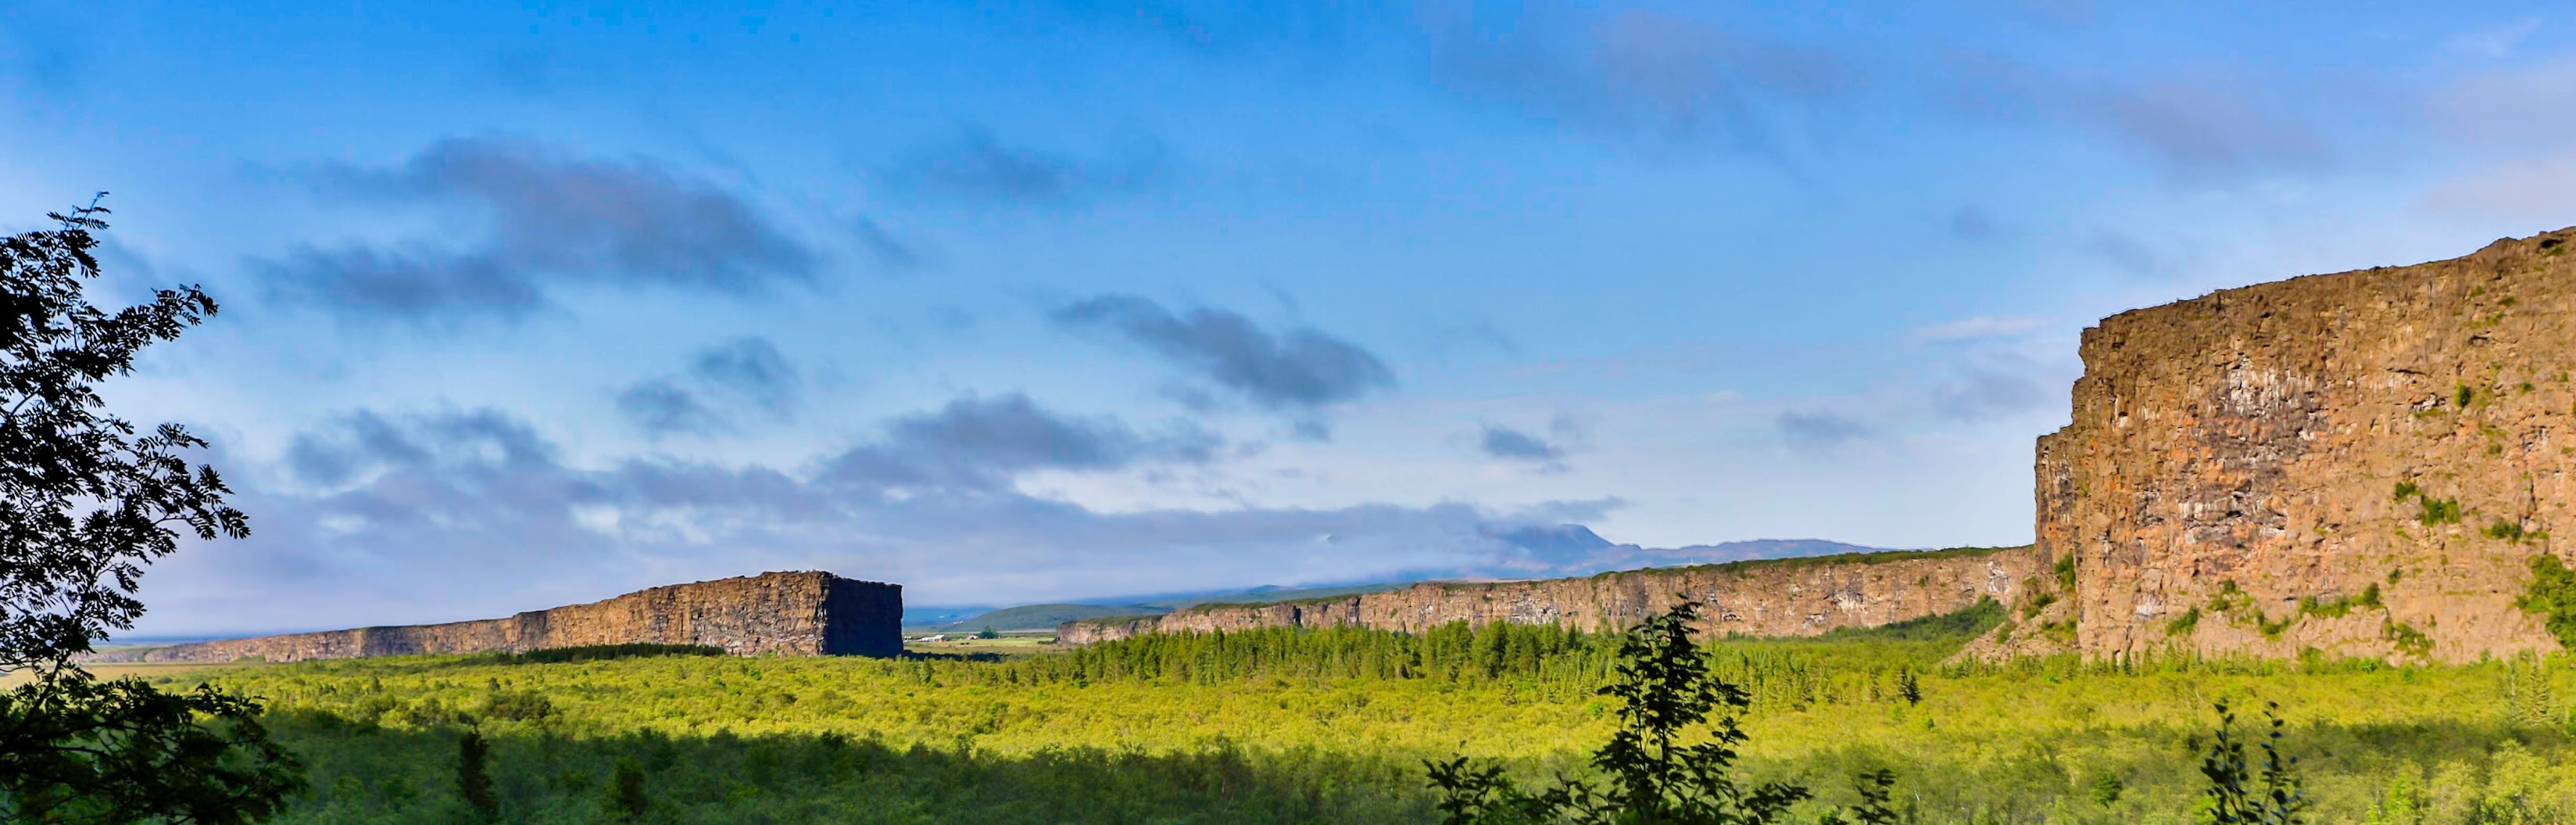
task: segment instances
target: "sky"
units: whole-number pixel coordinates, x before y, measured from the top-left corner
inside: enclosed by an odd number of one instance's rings
[[[163,285],[202,284],[223,310],[105,387],[111,410],[138,423],[181,422],[207,437],[254,535],[186,546],[144,578],[142,635],[212,634],[482,618],[689,580],[804,568],[904,584],[908,603],[995,605],[1144,593],[1365,581],[1473,566],[1520,526],[1574,524],[1648,547],[1801,536],[1896,548],[2029,542],[2031,439],[2063,424],[2080,330],[2115,312],[2281,277],[2455,257],[2495,240],[2576,224],[2576,16],[2550,4],[1928,3],[1173,2],[937,3],[12,3],[0,4],[0,232],[30,231],[102,190],[112,215],[96,301],[129,303]]]

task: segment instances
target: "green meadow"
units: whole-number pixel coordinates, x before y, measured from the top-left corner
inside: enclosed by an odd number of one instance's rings
[[[1422,760],[1460,755],[1496,759],[1526,781],[1586,771],[1586,755],[1612,732],[1612,710],[1594,693],[1616,664],[1610,637],[1530,627],[1443,628],[1419,636],[1352,630],[1148,637],[1072,650],[880,660],[653,655],[560,662],[501,656],[398,658],[240,668],[203,674],[218,686],[266,698],[271,728],[308,766],[310,784],[280,822],[455,822],[471,818],[458,784],[459,739],[470,729],[489,741],[492,794],[506,822],[618,822],[640,801],[644,822],[1264,823],[1437,821]],[[1852,775],[1881,767],[1896,771],[1895,806],[1919,823],[2194,823],[2217,700],[2231,701],[2258,726],[2263,702],[2278,703],[2319,823],[2571,823],[2576,815],[2576,668],[2565,655],[2441,668],[2358,662],[2172,661],[2118,668],[2054,659],[1953,667],[1942,662],[2000,609],[1814,640],[1723,640],[1712,645],[1712,671],[1752,693],[1744,767],[1752,777],[1800,782],[1818,793],[1806,817],[1853,800]],[[184,686],[198,674],[158,673],[144,678]],[[619,767],[635,776],[621,804]]]

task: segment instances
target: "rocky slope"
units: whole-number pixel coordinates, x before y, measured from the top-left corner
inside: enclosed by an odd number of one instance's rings
[[[1620,628],[1688,598],[1707,604],[1705,627],[1716,633],[1771,636],[1815,635],[1838,627],[1865,627],[1961,610],[1988,596],[2012,604],[2048,573],[2036,550],[2025,547],[1915,552],[1899,551],[1607,573],[1584,578],[1482,583],[1425,583],[1404,589],[1333,598],[1259,605],[1205,605],[1158,616],[1076,620],[1057,627],[1058,643],[1080,644],[1125,638],[1144,633],[1201,632],[1257,628],[1355,626],[1414,632],[1448,622],[1560,623],[1585,629]]]
[[[2038,443],[2036,474],[2040,555],[2076,559],[2072,647],[2093,659],[2164,651],[2290,657],[2310,648],[2330,654],[2455,661],[2557,647],[2537,618],[2515,607],[2537,553],[2576,558],[2555,536],[2576,536],[2569,504],[2576,488],[2576,279],[2575,230],[2502,241],[2458,260],[2296,278],[2110,316],[2081,338],[2085,373],[2073,388],[2071,425]]]
[[[224,662],[252,659],[279,662],[389,655],[514,651],[603,644],[652,643],[717,646],[737,655],[769,654],[794,655],[852,654],[890,656],[900,652],[901,586],[847,579],[823,572],[783,572],[653,588],[593,603],[520,613],[508,618],[410,626],[392,626],[215,641],[100,654],[93,661]]]

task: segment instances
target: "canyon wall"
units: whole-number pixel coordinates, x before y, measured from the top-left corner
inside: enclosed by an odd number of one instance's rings
[[[1058,626],[1058,643],[1082,644],[1153,633],[1230,631],[1266,627],[1362,627],[1411,632],[1450,622],[1558,623],[1585,629],[1619,629],[1689,598],[1705,604],[1703,627],[1718,634],[1805,636],[1845,627],[1867,627],[1962,610],[1990,597],[2010,605],[2050,574],[2033,547],[1839,555],[1607,573],[1583,578],[1477,583],[1426,583],[1399,590],[1272,604],[1199,606],[1164,615],[1076,620]]]
[[[631,643],[687,644],[720,647],[733,654],[896,656],[900,651],[901,586],[848,579],[823,572],[782,572],[653,588],[597,602],[520,613],[508,618],[425,625],[375,627],[216,641],[98,654],[93,661],[176,662],[228,662],[249,659],[282,662],[392,655],[472,653]]]
[[[2499,241],[2467,257],[2419,265],[2311,276],[2241,288],[2109,317],[2082,335],[2083,376],[2073,387],[2071,424],[2036,445],[2037,547],[2045,559],[2075,558],[2072,648],[2096,660],[2167,651],[2284,657],[2312,649],[2328,654],[2451,662],[2558,647],[2537,618],[2515,607],[2537,553],[2576,559],[2553,535],[2576,536],[2568,507],[2576,453],[2576,256],[2567,252],[2576,230]]]

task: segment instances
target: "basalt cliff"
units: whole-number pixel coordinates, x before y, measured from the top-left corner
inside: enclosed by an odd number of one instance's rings
[[[1267,627],[1359,627],[1411,632],[1450,622],[1554,623],[1587,629],[1618,629],[1688,599],[1704,603],[1704,626],[1715,633],[1764,636],[1811,636],[1844,627],[1867,627],[1963,610],[1987,598],[2018,603],[2049,571],[2032,547],[1854,554],[1607,573],[1581,578],[1479,583],[1433,582],[1398,590],[1274,604],[1204,605],[1162,615],[1075,620],[1057,627],[1059,644],[1084,644],[1150,633],[1231,631]]]
[[[901,586],[854,580],[823,572],[782,572],[652,588],[597,602],[521,613],[507,618],[424,625],[375,627],[205,642],[131,651],[112,651],[93,657],[98,661],[167,662],[227,662],[251,659],[279,662],[391,655],[473,653],[632,643],[686,644],[720,647],[733,654],[896,656],[900,651]]]
[[[2073,387],[2071,424],[2037,444],[2037,546],[2042,557],[2074,560],[2067,644],[2090,659],[2111,659],[2169,652],[2286,657],[2313,650],[2329,655],[2455,661],[2559,647],[2538,617],[2517,607],[2540,553],[2576,560],[2563,536],[2574,538],[2576,437],[2576,229],[2502,241],[2455,260],[2304,277],[2240,288],[2106,318],[2082,336],[2083,377]]]
[[[2460,259],[2295,278],[2114,315],[2083,333],[2068,426],[2037,441],[2035,546],[1983,553],[1869,554],[1605,574],[1588,578],[1482,584],[1432,584],[1362,596],[1284,604],[1211,606],[1161,616],[1067,622],[1058,639],[1081,644],[1143,633],[1351,625],[1409,631],[1447,622],[1555,622],[1617,628],[1688,597],[1709,604],[1711,631],[1790,637],[1956,611],[1987,595],[2023,609],[1962,653],[1973,658],[2072,652],[2097,661],[2160,655],[2287,657],[2317,655],[2453,662],[2562,648],[2532,605],[2566,600],[2533,597],[2539,571],[2576,565],[2576,519],[2576,377],[2576,228],[2496,243]]]

